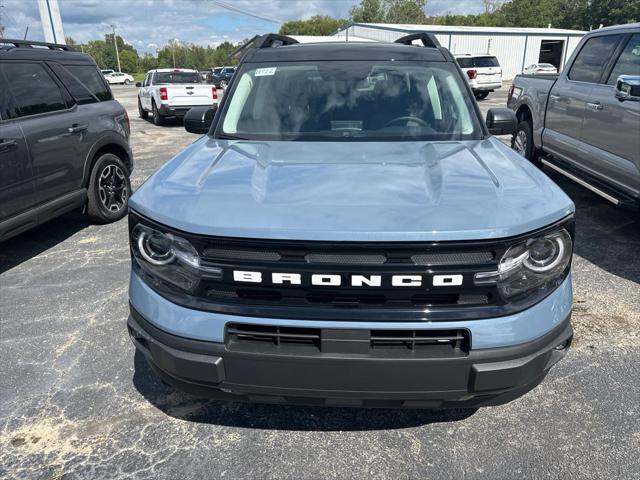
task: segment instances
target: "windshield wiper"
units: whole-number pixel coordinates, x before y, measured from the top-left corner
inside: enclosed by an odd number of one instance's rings
[[[223,133],[219,133],[214,137],[215,139],[230,140],[249,140],[247,138],[232,134]]]

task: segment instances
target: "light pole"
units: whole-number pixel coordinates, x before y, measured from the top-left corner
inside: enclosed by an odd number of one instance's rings
[[[115,26],[114,24],[110,25],[111,29],[112,27],[114,45],[115,47],[116,56],[117,58],[118,72],[121,72],[121,68],[119,56],[119,52],[117,42]]]

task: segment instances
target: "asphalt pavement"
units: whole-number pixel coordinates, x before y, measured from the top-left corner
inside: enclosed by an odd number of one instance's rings
[[[33,479],[152,479],[263,478],[286,479],[350,478],[435,479],[640,479],[640,215],[621,211],[581,187],[553,176],[577,204],[577,241],[574,259],[574,347],[539,387],[508,405],[477,410],[378,410],[232,404],[203,400],[170,390],[157,380],[129,341],[126,330],[129,259],[126,219],[111,225],[90,225],[80,214],[68,214],[0,245],[0,478]],[[135,87],[114,87],[115,95],[129,111],[136,167],[131,181],[135,189],[160,166],[197,137],[185,132],[178,120],[160,128],[137,117]],[[479,103],[484,111],[492,106],[505,106],[506,88]]]

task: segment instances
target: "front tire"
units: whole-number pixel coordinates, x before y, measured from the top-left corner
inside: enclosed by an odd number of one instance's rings
[[[126,215],[128,208],[128,200],[131,192],[131,188],[128,170],[120,158],[113,154],[107,153],[100,156],[94,164],[90,177],[88,189],[87,214],[93,222],[102,224],[117,221]]]
[[[124,85],[128,86],[128,85],[131,83],[129,79],[125,79],[124,81]]]
[[[160,113],[154,101],[152,104],[152,118],[154,125],[159,126],[163,125],[164,121],[164,118]]]
[[[139,117],[142,119],[147,119],[148,117],[148,112],[146,112],[143,108],[141,104],[140,98],[138,98],[138,107]]]
[[[511,147],[517,152],[537,166],[541,168],[540,156],[540,152],[535,146],[532,127],[531,123],[527,120],[521,120],[518,125],[515,133],[512,138]]]

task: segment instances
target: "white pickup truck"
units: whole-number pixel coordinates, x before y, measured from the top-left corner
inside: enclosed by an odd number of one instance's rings
[[[195,106],[209,106],[217,103],[217,92],[214,85],[204,83],[198,71],[189,69],[156,69],[147,72],[144,81],[135,85],[139,87],[138,96],[138,108],[140,117],[146,119],[151,112],[154,125],[161,125],[166,117],[176,116],[183,117],[189,109]]]

